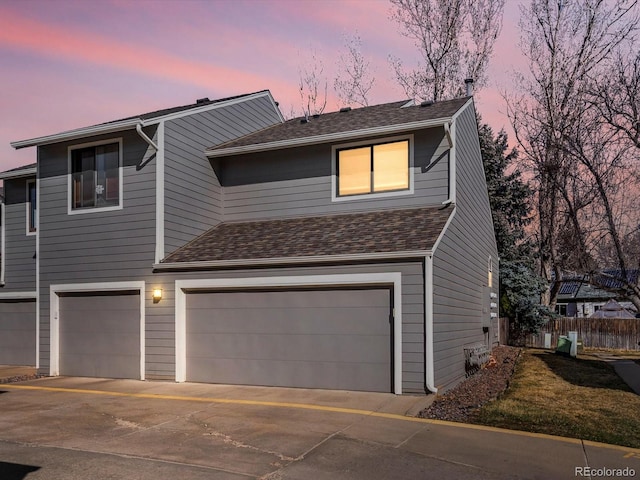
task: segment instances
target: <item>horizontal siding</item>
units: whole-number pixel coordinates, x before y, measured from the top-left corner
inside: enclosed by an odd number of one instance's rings
[[[364,198],[348,200],[332,201],[332,144],[328,143],[319,145],[228,157],[221,162],[221,180],[224,187],[224,221],[244,221],[306,215],[317,215],[358,211],[370,209],[400,208],[439,204],[448,198],[448,145],[442,129],[435,128],[417,132],[414,137],[414,165],[413,170],[414,192],[410,194],[370,199]]]
[[[231,140],[279,122],[279,115],[267,96],[251,100],[166,122],[165,133],[165,252],[170,253],[221,221],[223,217],[223,195],[217,173],[204,154],[206,148]]]
[[[49,288],[51,284],[109,282],[138,280],[149,274],[154,259],[155,245],[155,159],[152,149],[133,130],[112,135],[95,137],[72,143],[64,143],[41,147],[39,153],[40,201],[40,370],[48,374],[50,363],[49,300]],[[68,215],[68,204],[68,147],[74,144],[113,139],[123,137],[123,208],[119,210]],[[155,132],[148,129],[146,133],[155,138]]]
[[[0,292],[5,293],[23,291],[36,291],[36,262],[35,258],[36,248],[36,235],[27,235],[27,200],[26,187],[27,179],[11,179],[4,181],[5,218],[3,219],[5,232],[5,247],[4,258],[0,259],[5,265],[5,285],[0,288]]]
[[[463,347],[468,344],[487,341],[488,337],[483,333],[482,328],[490,314],[487,308],[489,302],[488,273],[487,268],[489,255],[494,259],[493,286],[497,288],[497,254],[486,185],[477,136],[477,130],[473,109],[469,108],[461,114],[456,123],[457,193],[457,207],[455,216],[434,256],[434,349],[436,385],[445,389],[450,388],[465,377]]]
[[[147,290],[156,287],[163,288],[163,300],[158,304],[153,304],[149,298],[146,309],[147,347],[146,364],[148,378],[174,378],[175,372],[175,328],[174,319],[175,279],[200,279],[253,277],[344,274],[394,272],[402,272],[403,334],[402,342],[403,356],[403,392],[408,393],[424,393],[424,291],[422,262],[405,262],[370,265],[333,266],[248,270],[200,272],[157,273],[147,282]]]

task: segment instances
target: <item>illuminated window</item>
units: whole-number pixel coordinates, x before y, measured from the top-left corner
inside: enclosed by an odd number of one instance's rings
[[[409,140],[346,148],[337,150],[337,191],[339,196],[345,196],[403,190],[409,190]]]
[[[493,257],[489,256],[488,263],[488,286],[491,287],[492,287],[493,281],[493,263],[492,258]]]

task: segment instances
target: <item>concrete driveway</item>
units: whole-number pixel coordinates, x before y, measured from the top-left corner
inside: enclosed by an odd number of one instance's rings
[[[586,468],[632,469],[640,479],[640,450],[597,444],[584,441],[412,418],[403,415],[424,398],[352,392],[92,379],[59,377],[0,385],[0,478],[4,480],[71,479],[232,479],[258,478],[275,480],[296,479],[449,479],[577,478],[586,472]],[[617,478],[614,470],[599,478]]]

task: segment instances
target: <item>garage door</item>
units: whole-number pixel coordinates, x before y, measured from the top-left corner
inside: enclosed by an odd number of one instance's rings
[[[391,392],[392,388],[392,338],[391,293],[389,289],[372,289],[281,290],[259,291],[191,292],[187,294],[186,337],[186,380],[198,382]]]
[[[0,364],[5,365],[26,365],[31,366],[36,364],[36,304],[35,300],[23,301],[8,301],[4,300],[0,302]]]
[[[59,327],[60,375],[140,379],[140,297],[137,291],[104,294],[96,293],[72,294],[60,294],[59,305],[60,319]]]

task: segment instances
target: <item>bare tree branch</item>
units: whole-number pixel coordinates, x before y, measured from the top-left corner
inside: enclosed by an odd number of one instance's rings
[[[334,88],[343,106],[348,106],[354,103],[361,106],[367,106],[369,105],[367,96],[375,81],[375,77],[371,76],[369,69],[370,63],[363,58],[362,51],[362,40],[356,33],[354,36],[345,38],[345,46],[347,50],[339,55],[338,64],[338,73],[334,81]]]

